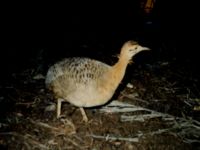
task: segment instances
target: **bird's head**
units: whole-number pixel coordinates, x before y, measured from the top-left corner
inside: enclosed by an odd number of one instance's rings
[[[151,50],[147,47],[144,47],[138,44],[137,42],[133,41],[129,41],[125,42],[121,49],[120,58],[127,59],[129,61],[131,60],[133,56],[142,51],[147,50]]]

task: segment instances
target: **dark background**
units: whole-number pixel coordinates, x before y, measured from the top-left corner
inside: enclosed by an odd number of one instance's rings
[[[120,48],[126,40],[134,39],[142,45],[152,48],[152,55],[149,59],[153,60],[172,59],[176,59],[184,63],[191,63],[191,69],[197,69],[199,56],[198,53],[199,49],[198,42],[198,15],[196,7],[197,5],[190,2],[163,0],[157,0],[150,14],[146,14],[141,6],[142,0],[134,0],[123,2],[113,2],[109,3],[103,2],[83,2],[75,1],[62,4],[55,4],[53,3],[39,4],[34,3],[30,4],[20,3],[2,4],[1,31],[2,40],[0,60],[1,74],[1,79],[8,78],[11,74],[22,70],[31,66],[43,65],[41,71],[45,72],[49,65],[58,60],[65,57],[80,56],[90,57],[101,60],[108,58],[115,54],[119,53]]]

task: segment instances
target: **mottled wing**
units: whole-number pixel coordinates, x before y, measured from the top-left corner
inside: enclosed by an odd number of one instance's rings
[[[69,59],[65,59],[57,63],[50,68],[47,74],[45,84],[46,82],[47,87],[56,80],[59,79],[59,82],[67,82],[75,84],[76,83],[84,84],[88,84],[90,82],[94,82],[100,78],[110,67],[110,66],[99,61],[94,60],[87,58],[67,58]]]

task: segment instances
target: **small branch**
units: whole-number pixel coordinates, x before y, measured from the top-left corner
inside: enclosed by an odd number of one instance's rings
[[[74,141],[68,138],[64,139],[69,142],[76,147],[80,149],[83,149],[81,146]]]
[[[106,135],[108,136],[101,136],[92,134],[88,136],[98,139],[105,139],[106,141],[110,140],[114,141],[115,140],[125,141],[132,142],[139,142],[139,137],[133,138],[119,137],[112,136]]]
[[[132,122],[133,121],[138,121],[143,122],[147,119],[149,119],[163,117],[161,114],[145,114],[143,115],[135,115],[131,116],[121,115],[121,116],[120,120],[123,122],[127,122],[128,121]],[[170,120],[171,121],[175,119],[173,118],[168,118],[165,120],[169,121]]]
[[[8,124],[2,123],[0,121],[0,128],[10,126]]]
[[[189,143],[187,142],[191,142],[198,141],[194,139],[196,139],[200,138],[200,122],[191,118],[189,119],[184,118],[182,117],[178,117],[171,115],[159,112],[138,106],[135,106],[135,105],[122,102],[118,101],[114,101],[109,104],[110,105],[104,106],[101,110],[100,108],[100,112],[107,112],[118,113],[131,112],[146,111],[141,113],[143,113],[144,114],[136,115],[121,115],[121,121],[124,122],[131,121],[129,122],[138,121],[143,122],[147,119],[157,118],[161,118],[163,121],[167,121],[172,127],[172,128],[158,130],[158,131],[147,133],[144,135],[149,135],[160,134],[167,131],[173,133],[182,137],[183,141]],[[110,139],[114,140],[118,139],[116,137],[111,137]],[[101,136],[97,138],[103,138]]]
[[[39,126],[42,127],[53,130],[58,131],[59,131],[59,129],[55,127],[54,127],[42,122],[36,122],[30,119],[30,121],[31,123]]]
[[[134,101],[134,100],[137,101],[142,102],[148,104],[149,104],[149,102],[139,98],[137,98],[133,95],[131,94],[127,94],[121,93],[123,97],[130,99]]]
[[[88,136],[90,136],[97,139],[105,139],[106,141],[110,140],[114,141],[115,140],[125,141],[132,142],[139,142],[139,139],[146,135],[152,135],[152,136],[157,134],[161,134],[169,131],[171,129],[159,129],[159,130],[152,132],[147,133],[143,134],[145,133],[141,133],[135,134],[137,135],[133,138],[129,137],[131,138],[124,137],[110,136],[111,135],[104,136],[96,135],[92,134]]]
[[[35,140],[31,138],[30,137],[30,136],[26,134],[27,135],[22,135],[16,132],[2,132],[4,133],[0,133],[0,135],[8,135],[15,136],[19,138],[23,139],[24,145],[26,145],[28,147],[33,147],[31,148],[35,147],[36,149],[36,147],[40,149],[48,150],[50,148],[47,147],[43,144],[42,144]],[[30,146],[31,143],[32,146]]]
[[[111,113],[116,112],[129,112],[142,111],[146,111],[150,110],[142,107],[141,107],[126,103],[114,100],[115,101],[113,101],[109,104],[105,106],[100,109],[100,112],[105,112],[109,113],[113,112]]]
[[[66,119],[61,119],[62,123],[63,121],[64,127],[62,128],[58,128],[51,126],[48,124],[41,122],[35,122],[35,121],[30,119],[30,121],[31,123],[41,127],[44,128],[48,129],[52,131],[58,136],[59,135],[64,135],[68,134],[66,135],[71,135],[76,133],[76,129],[74,124],[70,121]]]
[[[75,134],[76,132],[76,128],[73,122],[67,119],[61,119],[61,120],[65,126],[69,125],[72,129],[74,132]]]

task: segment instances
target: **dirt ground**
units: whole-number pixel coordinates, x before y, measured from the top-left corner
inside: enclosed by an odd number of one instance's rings
[[[155,150],[200,149],[200,117],[199,113],[200,109],[200,87],[199,76],[192,72],[190,66],[186,64],[179,64],[174,60],[157,61],[146,64],[137,64],[129,66],[127,71],[126,76],[116,92],[115,96],[112,98],[111,102],[116,101],[136,106],[141,109],[127,109],[134,107],[130,106],[121,107],[123,106],[112,106],[105,111],[107,105],[96,108],[85,109],[89,119],[88,123],[83,122],[81,114],[79,109],[67,103],[63,103],[62,108],[62,113],[63,117],[60,119],[56,119],[55,101],[52,94],[45,89],[44,80],[44,74],[37,72],[35,68],[29,68],[21,72],[13,74],[11,79],[0,86],[0,103],[1,107],[0,126],[0,149],[5,149],[14,150],[19,149],[24,150],[29,149],[40,150],[38,149],[66,150],[70,149],[107,150]],[[132,116],[136,116],[131,119],[124,119]]]

